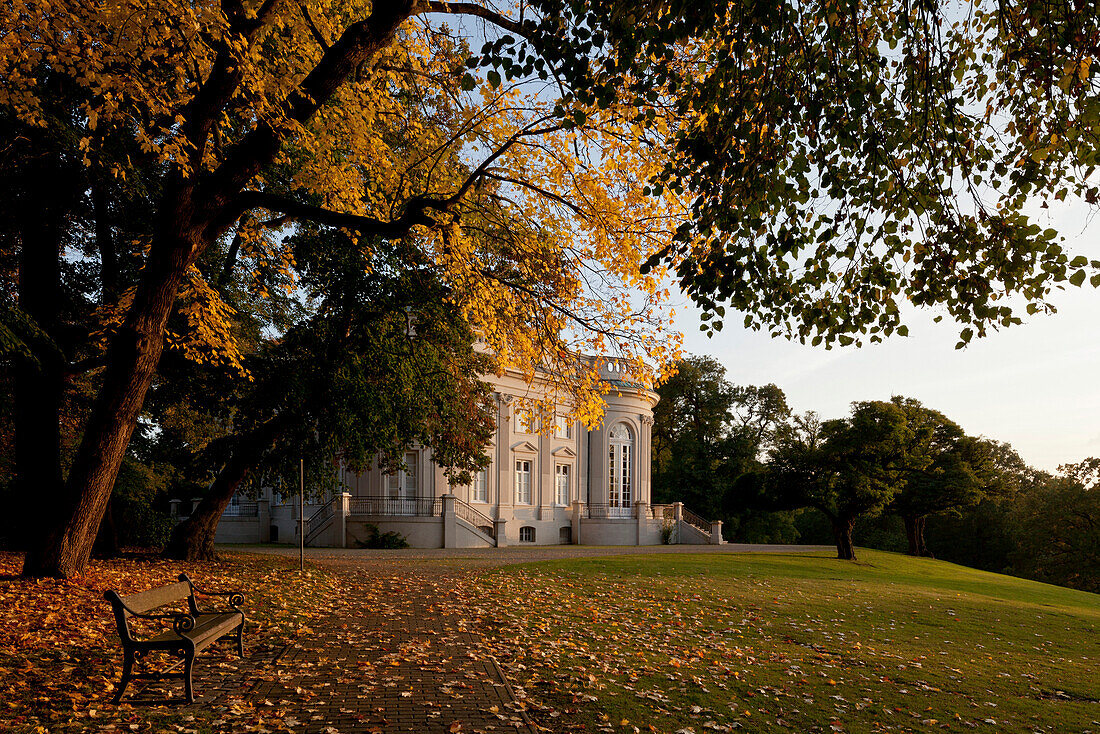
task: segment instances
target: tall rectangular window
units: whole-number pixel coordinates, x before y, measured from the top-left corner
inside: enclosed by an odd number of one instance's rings
[[[411,499],[416,497],[418,480],[418,452],[409,452],[404,456],[405,468],[388,475],[386,479],[387,493],[391,499]]]
[[[386,510],[387,514],[394,514],[398,515],[415,514],[415,502],[418,492],[418,466],[419,456],[418,452],[409,452],[404,456],[405,468],[397,471],[386,476],[385,485],[385,492],[388,499]]]
[[[483,469],[475,474],[473,483],[471,489],[471,501],[484,503],[488,502],[488,478],[487,469]]]
[[[571,438],[572,430],[572,422],[567,416],[559,415],[555,415],[555,437],[568,439]]]
[[[571,489],[570,486],[570,466],[567,464],[557,464],[555,475],[555,503],[560,506],[569,506]]]
[[[531,466],[532,462],[529,460],[517,460],[515,463],[515,495],[517,504],[531,504]]]
[[[530,434],[535,432],[534,427],[533,415],[531,410],[527,409],[520,409],[515,412],[516,418],[516,431],[519,433]]]
[[[405,460],[406,466],[404,473],[404,495],[406,499],[411,499],[415,498],[417,494],[418,476],[418,453],[411,452],[406,454]]]

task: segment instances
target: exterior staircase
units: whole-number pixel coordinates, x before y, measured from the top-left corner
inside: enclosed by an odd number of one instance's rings
[[[321,506],[306,522],[306,528],[305,545],[308,546],[319,538],[328,528],[332,526],[335,515],[335,506],[336,500],[333,499]]]

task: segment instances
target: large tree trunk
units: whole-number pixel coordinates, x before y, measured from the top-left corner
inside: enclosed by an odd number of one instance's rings
[[[179,560],[211,560],[216,558],[214,543],[217,527],[223,513],[241,484],[271,446],[285,421],[276,418],[239,439],[229,459],[219,473],[206,495],[189,518],[176,526],[164,551],[166,557]]]
[[[924,534],[927,516],[903,516],[908,543],[908,547],[907,554],[912,556],[929,557],[934,557],[925,545]]]
[[[120,555],[120,545],[117,525],[114,518],[114,503],[113,496],[108,501],[104,516],[97,533],[93,546],[93,554],[100,558],[114,558]]]
[[[36,359],[16,358],[14,366],[15,481],[12,533],[15,546],[25,550],[43,530],[42,509],[62,493],[60,418],[65,390],[65,357],[58,340],[62,297],[61,284],[61,241],[75,192],[58,184],[58,177],[71,177],[47,153],[28,166],[21,186],[25,199],[20,201],[18,226],[21,242],[19,265],[19,306],[48,338],[28,334],[30,350]]]
[[[920,556],[920,545],[919,534],[917,528],[917,517],[910,515],[902,515],[903,518],[907,541],[907,554],[911,556]]]
[[[85,429],[84,435],[58,503],[58,510],[42,542],[31,548],[24,561],[23,575],[69,578],[81,574],[90,557],[93,544],[128,444],[163,349],[165,325],[172,311],[182,277],[197,251],[200,235],[189,220],[186,191],[180,191],[160,223],[161,232],[166,233],[151,249],[145,272],[125,321],[111,340],[103,382]]]
[[[855,522],[854,518],[839,517],[831,519],[838,555],[838,559],[847,560],[856,560],[852,536]]]

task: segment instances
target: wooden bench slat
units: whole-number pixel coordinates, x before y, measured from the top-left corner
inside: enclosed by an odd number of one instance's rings
[[[127,607],[135,612],[142,613],[175,602],[185,600],[191,595],[190,585],[186,582],[178,582],[162,587],[156,588],[122,597],[122,601]]]
[[[211,614],[200,615],[196,620],[196,627],[182,636],[173,631],[167,631],[149,639],[149,642],[155,643],[179,640],[183,638],[191,639],[195,643],[196,651],[200,651],[227,633],[236,629],[244,620],[243,614],[235,613]]]

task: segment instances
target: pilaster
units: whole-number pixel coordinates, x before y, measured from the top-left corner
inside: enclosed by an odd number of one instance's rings
[[[581,516],[584,503],[579,500],[575,500],[572,504],[572,543],[576,545],[581,545]]]
[[[269,543],[271,539],[271,527],[270,500],[266,498],[257,501],[257,517],[259,536],[260,543]]]
[[[646,414],[639,415],[640,427],[637,474],[639,482],[638,491],[638,498],[647,502],[651,502],[652,446],[652,436],[653,416]]]
[[[455,510],[455,502],[456,498],[453,494],[447,493],[441,496],[442,504],[443,536],[443,548],[452,548],[457,547],[457,526]]]
[[[345,491],[339,494],[336,498],[334,509],[334,530],[337,547],[347,548],[347,519],[350,514],[350,504],[351,494]]]

